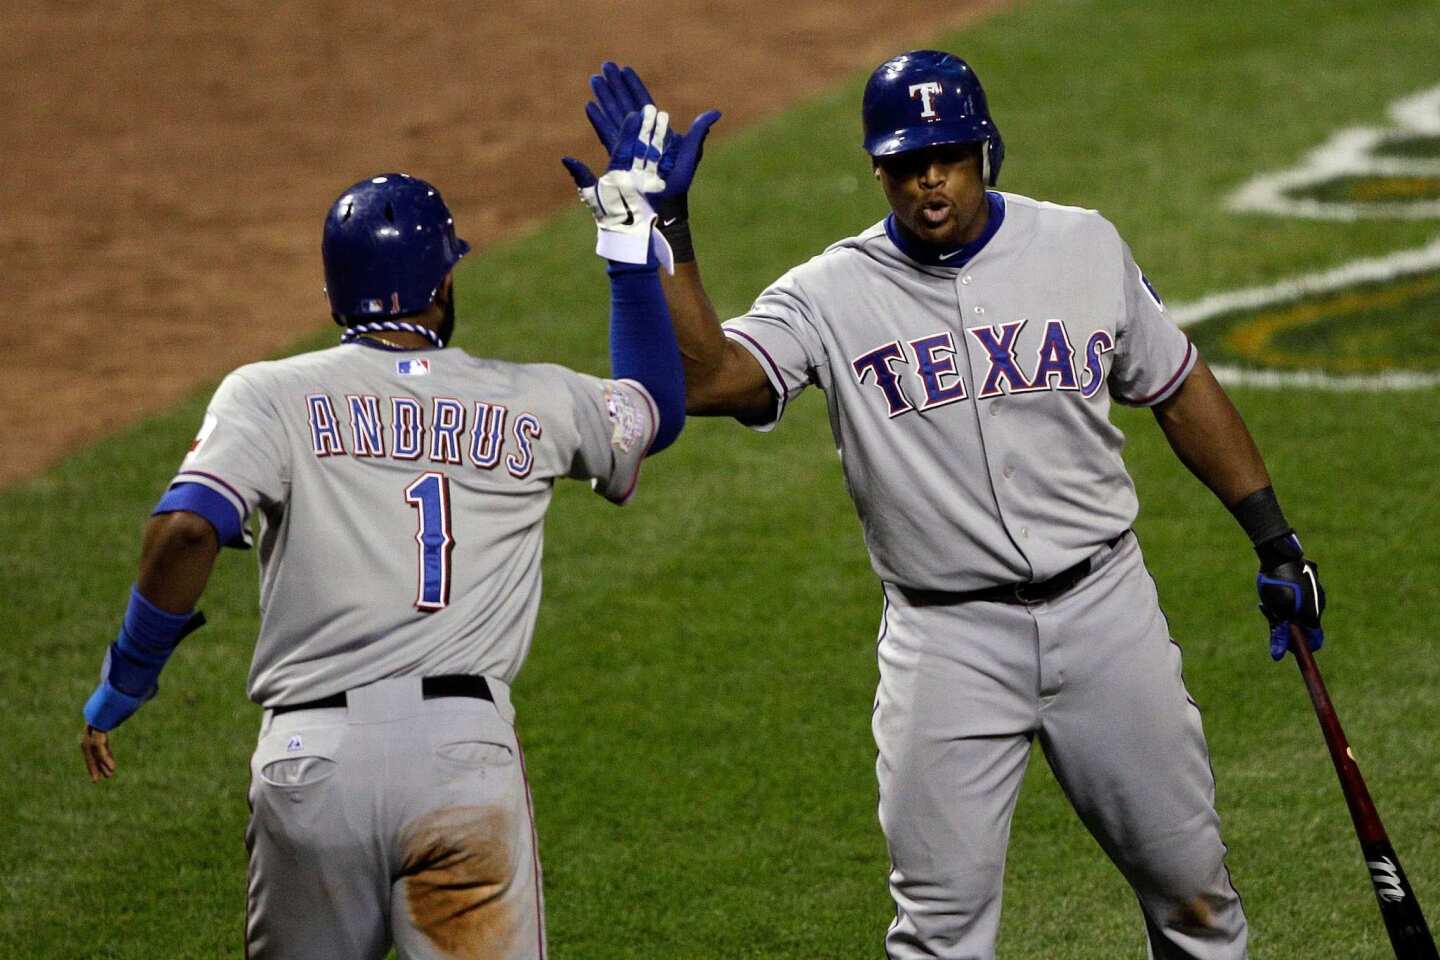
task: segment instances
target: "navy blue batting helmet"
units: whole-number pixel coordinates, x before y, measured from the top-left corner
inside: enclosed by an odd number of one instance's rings
[[[973,69],[959,57],[942,51],[918,50],[898,55],[882,63],[871,75],[865,89],[862,106],[865,150],[873,157],[882,157],[935,145],[958,143],[985,143],[983,157],[986,180],[994,185],[1004,156],[1003,140],[989,113],[984,91]]]
[[[451,213],[437,190],[426,181],[401,173],[389,173],[360,181],[346,190],[332,205],[325,220],[322,246],[327,296],[336,319],[352,320],[417,313],[433,303],[443,279],[471,246],[456,236]]]

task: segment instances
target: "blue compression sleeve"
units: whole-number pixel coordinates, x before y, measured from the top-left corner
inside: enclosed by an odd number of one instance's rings
[[[86,722],[97,730],[107,731],[120,724],[157,692],[159,674],[181,640],[205,623],[204,615],[198,612],[173,614],[154,606],[132,585],[130,599],[117,638],[111,645],[102,666],[101,680],[84,707]]]
[[[659,419],[656,436],[648,453],[652,455],[664,449],[678,437],[685,423],[685,386],[683,369],[677,343],[655,264],[636,265],[611,262],[609,266],[611,289],[611,321],[610,338],[612,377],[636,380],[645,386],[656,403]]]

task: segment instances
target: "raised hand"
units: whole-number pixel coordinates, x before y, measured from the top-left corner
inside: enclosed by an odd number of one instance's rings
[[[650,263],[652,244],[651,227],[657,216],[646,195],[659,195],[667,186],[658,171],[662,150],[668,129],[668,115],[651,104],[623,118],[611,150],[606,172],[598,178],[584,163],[573,157],[562,157],[562,162],[574,181],[582,201],[592,212],[598,227],[597,254],[620,263],[642,264]],[[654,243],[655,260],[673,272],[673,253],[665,239],[657,234]]]
[[[614,62],[608,61],[602,65],[601,73],[590,77],[590,87],[595,100],[586,104],[586,114],[601,143],[609,153],[613,151],[621,135],[621,130],[625,117],[632,113],[640,113],[646,105],[653,105],[654,100],[633,68],[617,66]]]
[[[600,141],[613,155],[622,138],[625,118],[654,103],[652,96],[634,69],[606,61],[600,73],[589,78],[594,100],[586,104],[586,114]],[[688,192],[703,154],[703,146],[710,129],[722,116],[720,111],[711,109],[698,115],[684,135],[669,131],[667,136],[654,138],[660,150],[657,168],[658,179],[664,182],[660,190],[646,190],[655,206],[664,213],[677,212],[684,216],[683,199]],[[666,210],[663,202],[677,199],[682,205],[679,211]]]

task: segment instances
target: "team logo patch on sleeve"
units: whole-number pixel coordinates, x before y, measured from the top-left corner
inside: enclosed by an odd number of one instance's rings
[[[430,374],[431,370],[430,360],[425,358],[412,358],[396,360],[396,374],[404,376],[425,376]]]
[[[200,429],[188,448],[187,456],[193,455],[199,451],[218,425],[218,420],[211,414],[207,413],[204,418]]]
[[[1163,311],[1165,308],[1163,301],[1153,285],[1146,275],[1141,271],[1137,264],[1137,273],[1142,284],[1157,307]]]
[[[645,433],[645,424],[639,405],[629,392],[611,383],[606,383],[604,393],[606,412],[612,426],[611,446],[622,453],[629,453],[643,440]]]

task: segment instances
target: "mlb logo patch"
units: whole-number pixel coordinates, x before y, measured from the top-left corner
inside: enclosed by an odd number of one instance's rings
[[[287,752],[296,752],[303,749],[303,741],[301,735],[294,735],[289,738],[286,748]]]
[[[425,358],[416,358],[412,359],[402,359],[396,361],[396,371],[398,375],[407,376],[424,376],[430,374],[430,360]]]

